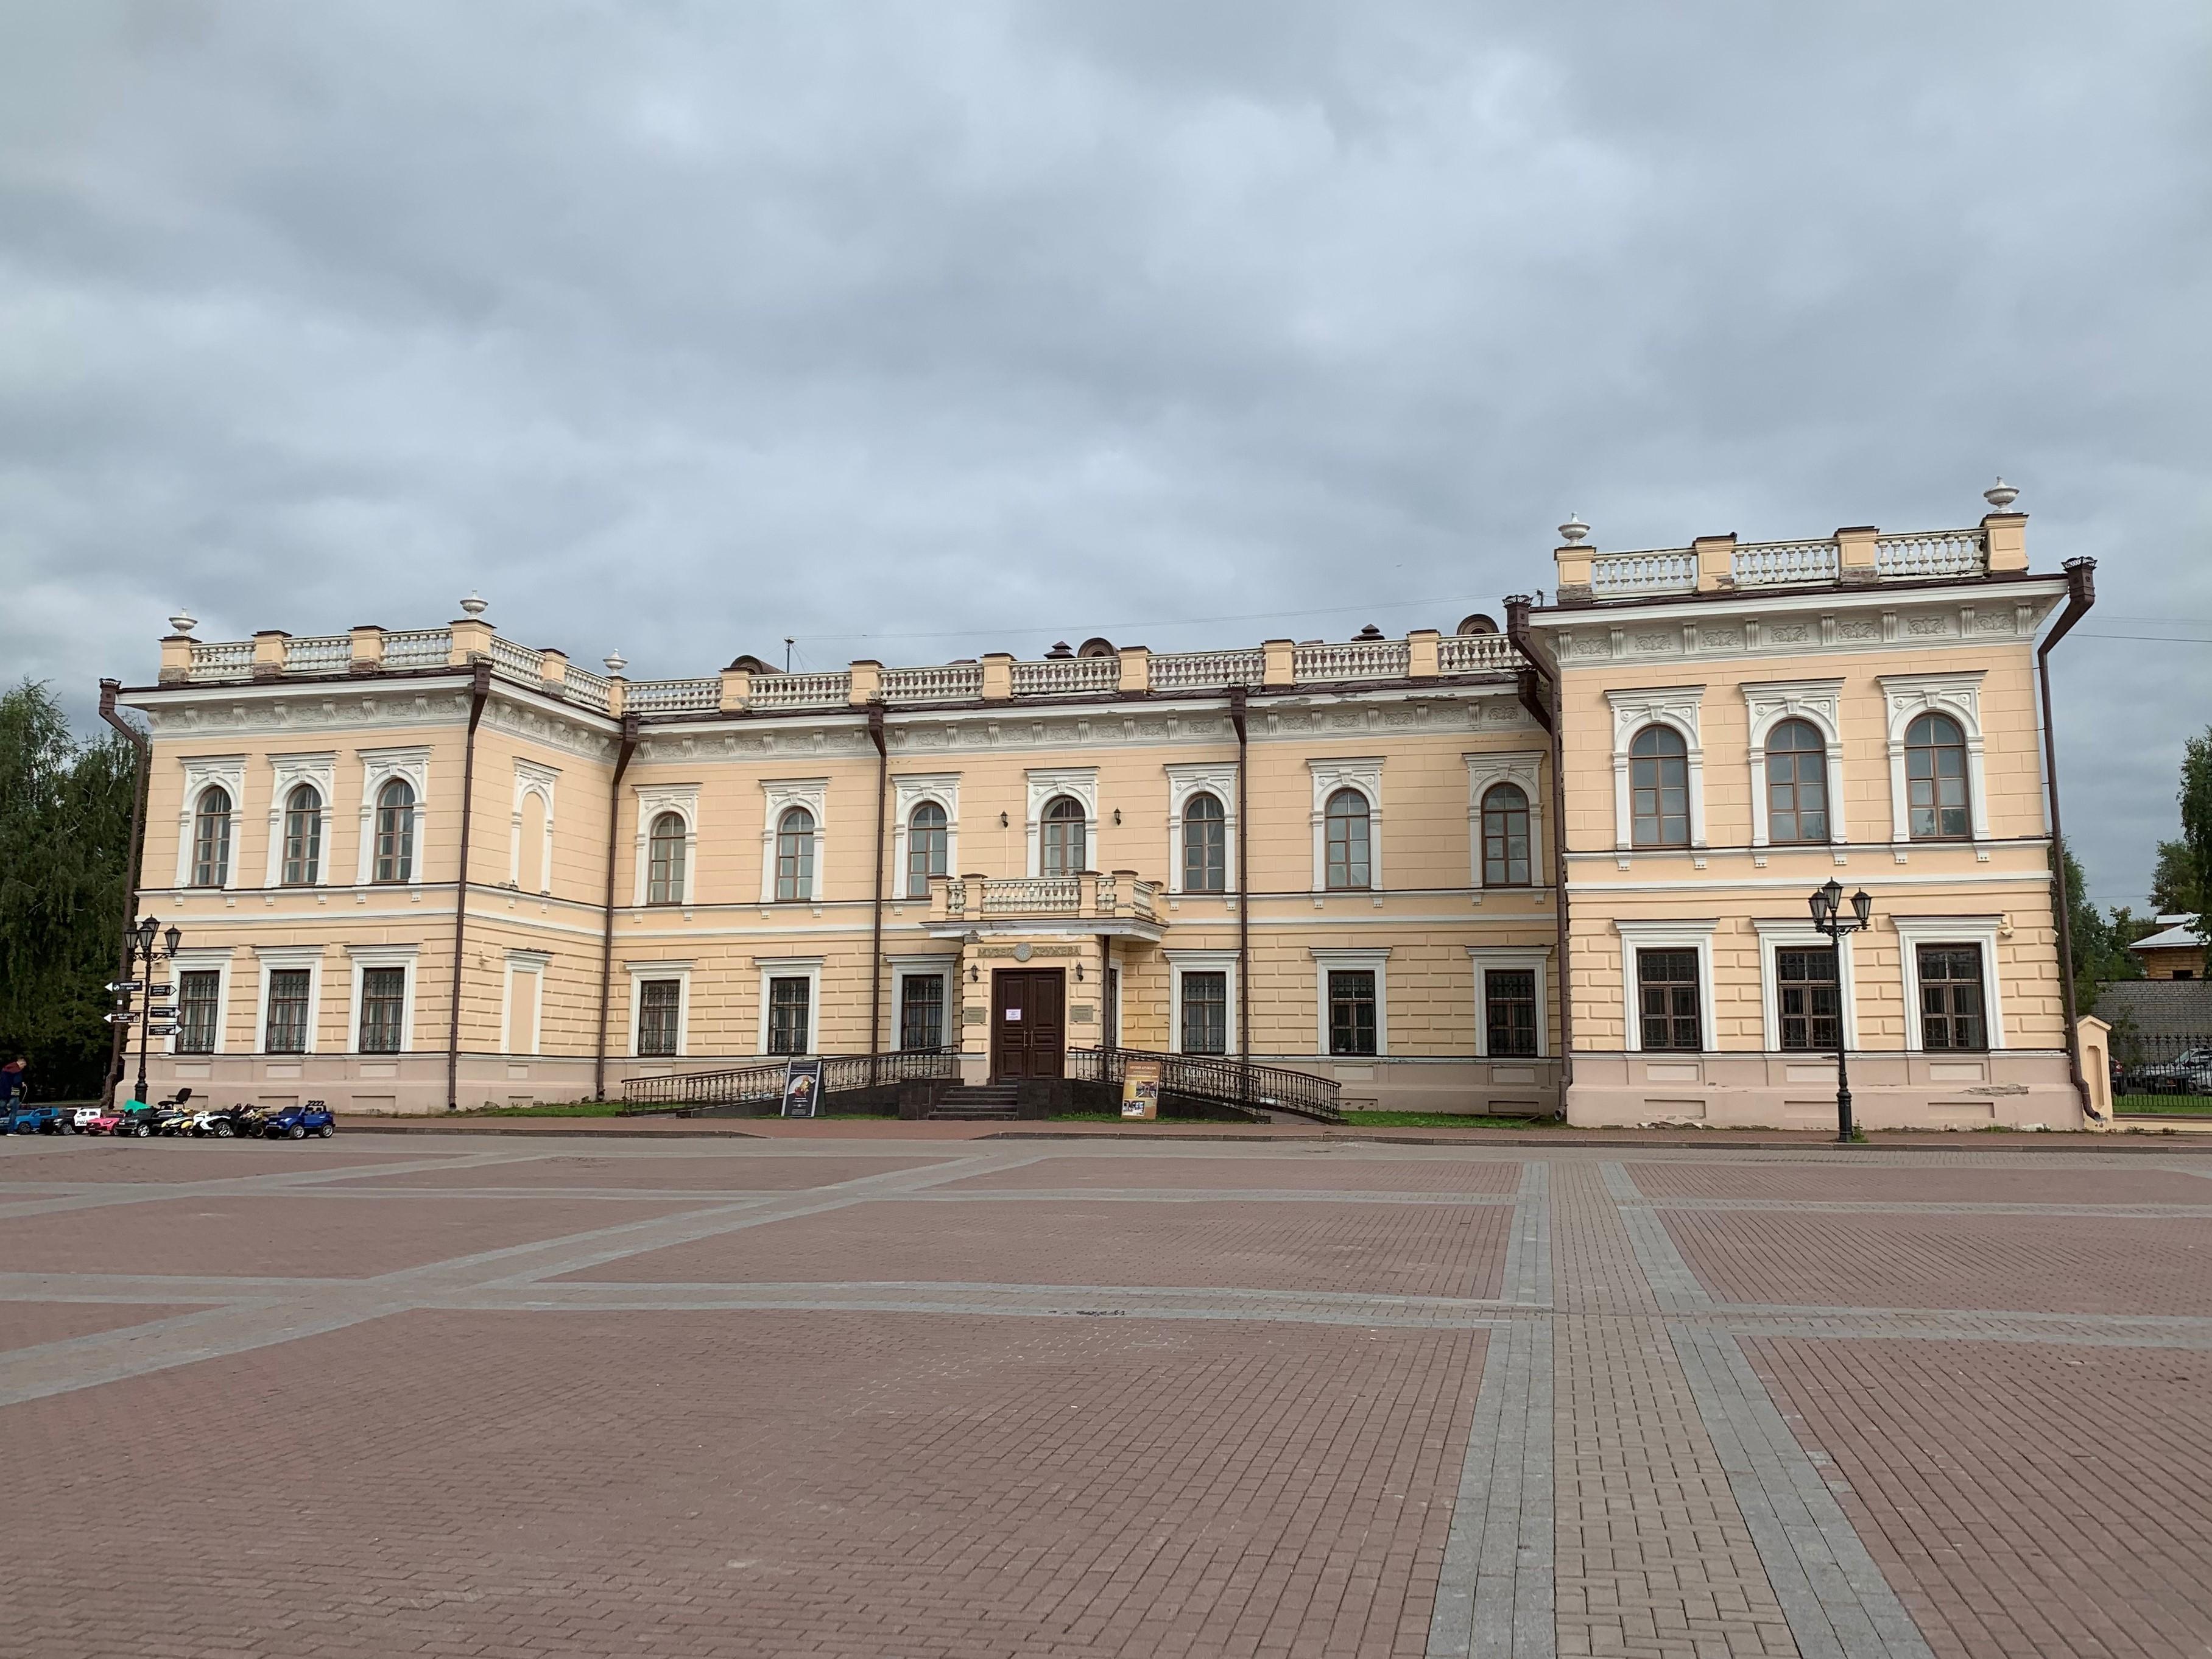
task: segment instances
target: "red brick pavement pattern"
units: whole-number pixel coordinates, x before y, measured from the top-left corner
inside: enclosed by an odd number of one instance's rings
[[[1001,1656],[1420,1655],[1484,1353],[1482,1332],[801,1314],[559,1316],[423,1313],[10,1408],[12,1538],[0,1650],[60,1659],[249,1654]],[[85,1544],[129,1540],[128,1571],[101,1571]]]
[[[1850,1487],[1839,1501],[1940,1659],[2174,1659],[2212,1652],[2212,1354],[2174,1350],[2033,1346],[1994,1343],[1766,1340],[1743,1345],[1804,1443],[1827,1452]]]
[[[1493,1297],[1498,1295],[1512,1207],[1279,1202],[1159,1203],[1008,1200],[966,1203],[877,1203],[738,1231],[615,1261],[569,1277],[578,1279],[657,1283],[768,1283],[800,1281],[943,1281],[1079,1285],[1182,1286]]]
[[[375,1176],[349,1183],[367,1189],[386,1188],[635,1188],[711,1191],[788,1190],[824,1186],[938,1164],[942,1158],[792,1156],[754,1153],[716,1146],[684,1155],[623,1156],[565,1155],[418,1173]]]
[[[15,1158],[0,1157],[0,1182],[176,1182],[237,1178],[301,1171],[365,1168],[410,1162],[427,1163],[460,1154],[462,1148],[428,1146],[402,1153],[366,1150],[341,1138],[331,1142],[115,1140],[104,1137],[72,1137],[55,1144],[51,1151]]]
[[[1702,1282],[1718,1300],[1750,1303],[2105,1314],[2212,1315],[2212,1219],[1963,1215],[1661,1212],[1665,1224]]]
[[[1774,1199],[1823,1201],[1960,1203],[2102,1204],[2179,1203],[2212,1206],[2212,1180],[2162,1169],[2020,1170],[1939,1164],[1916,1168],[1696,1162],[1640,1162],[1627,1166],[1638,1191],[1654,1198]]]
[[[519,1199],[496,1201],[380,1194],[370,1200],[311,1195],[186,1197],[15,1217],[0,1216],[0,1261],[9,1271],[335,1277],[369,1277],[485,1250],[666,1215],[692,1206],[672,1200]]]
[[[185,1306],[85,1303],[42,1303],[0,1301],[0,1351],[10,1351],[148,1322],[196,1310]]]
[[[947,1185],[947,1190],[1059,1188],[1251,1188],[1287,1190],[1394,1192],[1440,1194],[1512,1194],[1520,1182],[1518,1163],[1474,1160],[1454,1156],[1363,1160],[1332,1152],[1277,1158],[1249,1156],[1212,1158],[1182,1154],[1155,1157],[1060,1157]]]

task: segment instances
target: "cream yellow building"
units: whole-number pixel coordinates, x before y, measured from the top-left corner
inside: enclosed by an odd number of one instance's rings
[[[951,1050],[965,1082],[1017,1081],[1037,1097],[1097,1048],[1243,1058],[1332,1079],[1347,1106],[1565,1112],[1577,1121],[1810,1121],[1835,1069],[1815,1050],[1841,1018],[1869,1121],[2073,1121],[2032,684],[2033,637],[2068,583],[2026,574],[2019,515],[1996,514],[1972,532],[1622,556],[1561,548],[1556,605],[1511,605],[1512,638],[1477,617],[1455,631],[1171,654],[1096,641],[1042,657],[787,675],[748,658],[699,679],[637,683],[501,638],[477,601],[447,628],[206,643],[179,617],[155,684],[120,694],[151,726],[140,911],[180,927],[179,1030],[152,1070],[221,1098],[320,1097],[351,1111],[415,1111],[618,1094],[625,1082],[805,1054]],[[1878,916],[1826,991],[1803,976],[1803,891],[1833,873],[1874,893]],[[1930,837],[1911,828],[1912,720],[1931,710],[1957,725],[1960,804],[1944,797]],[[1804,727],[1819,746],[1789,757],[1826,816],[1777,827],[1765,769]],[[1638,999],[1676,970],[1665,1032],[1646,1024]],[[1981,1024],[1972,1023],[1966,952],[1978,963]]]

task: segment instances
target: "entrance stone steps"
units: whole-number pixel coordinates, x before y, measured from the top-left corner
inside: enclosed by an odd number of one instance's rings
[[[1013,1084],[956,1086],[945,1091],[927,1115],[930,1121],[1012,1121],[1018,1116],[1018,1090]]]

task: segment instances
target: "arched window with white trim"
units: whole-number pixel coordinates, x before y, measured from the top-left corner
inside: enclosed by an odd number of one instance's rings
[[[1793,718],[1781,721],[1768,733],[1765,744],[1768,839],[1774,843],[1825,843],[1830,840],[1829,803],[1826,738],[1808,720]]]
[[[1687,847],[1690,838],[1687,747],[1681,734],[1668,726],[1652,724],[1637,733],[1630,746],[1632,845],[1638,848]]]
[[[221,888],[227,885],[231,848],[234,804],[229,792],[220,785],[209,785],[201,791],[194,808],[191,885],[197,887]]]
[[[780,901],[807,900],[813,896],[816,846],[816,819],[807,808],[793,806],[787,811],[779,821],[776,842],[775,896]]]
[[[374,844],[373,880],[384,884],[407,883],[414,878],[416,812],[416,794],[410,783],[397,778],[387,781],[378,791],[374,827]]]
[[[1486,887],[1528,885],[1531,882],[1531,839],[1529,803],[1527,794],[1518,785],[1503,781],[1492,787],[1484,795],[1482,804],[1483,884]]]
[[[283,846],[281,872],[281,884],[289,886],[313,886],[319,882],[325,805],[319,790],[307,783],[296,785],[287,795],[283,826]]]
[[[1944,714],[1928,713],[1913,719],[1907,729],[1905,745],[1909,836],[1912,840],[1965,840],[1972,836],[1972,825],[1967,745],[1960,724]]]
[[[924,800],[915,806],[909,817],[907,845],[907,892],[910,897],[927,898],[930,877],[949,874],[949,817],[944,807],[935,801]]]
[[[1227,844],[1225,809],[1219,798],[1209,792],[1198,792],[1188,797],[1182,808],[1182,890],[1188,892],[1221,892],[1226,890]]]
[[[1055,796],[1045,807],[1042,818],[1042,874],[1048,877],[1076,875],[1087,868],[1087,825],[1084,805],[1072,796]]]
[[[647,903],[655,905],[682,904],[685,900],[687,826],[681,813],[665,811],[653,819],[648,842],[648,872]]]
[[[1364,793],[1355,788],[1343,787],[1330,795],[1325,807],[1325,885],[1331,890],[1366,890],[1372,886],[1370,804]]]

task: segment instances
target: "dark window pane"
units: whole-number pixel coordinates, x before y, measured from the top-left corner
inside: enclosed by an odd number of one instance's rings
[[[1631,745],[1631,781],[1632,844],[1638,847],[1687,846],[1688,839],[1686,746],[1680,734],[1666,726],[1649,726],[1638,733]]]
[[[673,1056],[678,1053],[681,1011],[682,983],[677,980],[646,980],[640,987],[638,1052],[641,1056]]]
[[[270,975],[266,1030],[264,1050],[270,1054],[299,1054],[306,1052],[310,1009],[311,971],[303,969],[272,969]]]
[[[1778,843],[1826,842],[1828,836],[1826,817],[1826,762],[1824,740],[1809,723],[1794,720],[1783,722],[1768,735],[1766,764],[1770,840]]]
[[[929,878],[948,874],[949,833],[947,817],[942,806],[926,801],[915,809],[909,821],[907,861],[908,873],[907,894],[912,897],[927,897]]]
[[[945,981],[942,975],[911,974],[902,979],[899,1047],[907,1050],[930,1050],[945,1046]]]
[[[1486,886],[1526,885],[1530,882],[1530,831],[1528,803],[1525,793],[1516,785],[1503,784],[1493,787],[1484,796],[1482,809],[1483,881]]]
[[[1492,1057],[1528,1057],[1538,1054],[1535,975],[1533,970],[1490,969],[1484,975],[1487,1051]]]
[[[281,880],[286,885],[313,885],[318,882],[323,815],[320,794],[309,785],[299,785],[289,793],[285,811]]]
[[[1082,804],[1068,796],[1055,797],[1045,808],[1042,825],[1041,873],[1046,876],[1073,876],[1087,868],[1087,825]]]
[[[398,1053],[402,1049],[406,969],[400,968],[371,968],[363,969],[362,1012],[359,1046],[362,1053]]]
[[[805,977],[781,977],[770,980],[769,1037],[769,1051],[771,1054],[801,1055],[809,1052],[811,981]]]
[[[182,1054],[211,1054],[215,1052],[220,1013],[219,998],[221,975],[216,970],[194,970],[180,973],[178,977],[178,1028],[176,1050]]]
[[[1920,983],[1923,1044],[1925,1050],[1984,1050],[1988,1046],[1984,1001],[1982,951],[1978,945],[1925,945],[1917,948],[1917,964]]]
[[[1329,1052],[1334,1055],[1371,1055],[1376,1053],[1376,974],[1371,970],[1330,970],[1327,978],[1329,1013]]]
[[[791,808],[780,821],[778,833],[775,897],[780,901],[805,900],[813,896],[816,824],[812,813],[803,808]]]
[[[1654,1051],[1698,1051],[1703,1048],[1697,953],[1694,950],[1646,950],[1637,952],[1641,1048]]]
[[[1183,887],[1188,892],[1225,891],[1225,816],[1221,803],[1210,793],[1191,796],[1183,811]]]
[[[1778,950],[1776,954],[1778,1003],[1781,1045],[1784,1050],[1832,1051],[1840,1045],[1840,997],[1836,955],[1831,947]]]
[[[201,792],[195,812],[192,885],[221,888],[227,884],[231,833],[232,802],[227,790],[211,786]]]
[[[1328,801],[1325,814],[1325,886],[1331,890],[1359,890],[1371,887],[1370,811],[1367,798],[1358,791],[1346,788],[1335,792]]]
[[[1181,996],[1181,1048],[1182,1053],[1196,1054],[1220,1054],[1228,1052],[1226,972],[1186,972],[1180,975]]]
[[[651,905],[683,903],[685,896],[686,826],[684,818],[676,812],[660,813],[653,821],[650,834],[647,902]]]
[[[1914,839],[1967,838],[1972,832],[1967,787],[1967,755],[1963,733],[1957,723],[1946,716],[1929,714],[1917,717],[1907,728],[1905,752],[1909,835]]]

